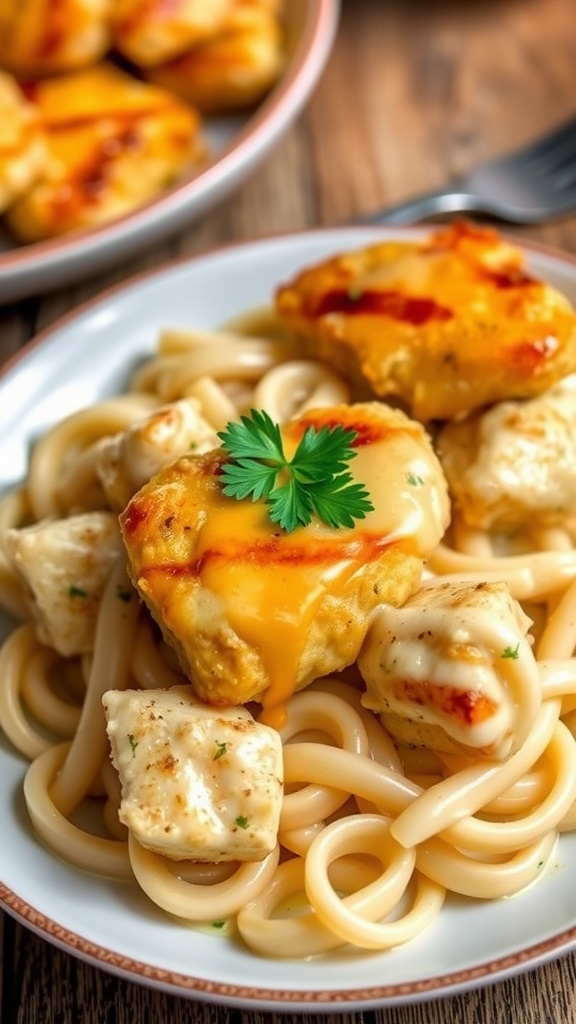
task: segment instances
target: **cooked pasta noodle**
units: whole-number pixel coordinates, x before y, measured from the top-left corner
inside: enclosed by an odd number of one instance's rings
[[[432,594],[439,583],[504,581],[533,621],[535,661],[528,641],[518,642],[503,622],[493,629],[503,650],[513,651],[503,670],[516,711],[517,745],[503,760],[462,752],[413,747],[392,736],[378,716],[364,706],[359,672],[321,679],[288,700],[280,735],[283,746],[284,784],[277,848],[257,863],[205,864],[174,861],[141,845],[119,820],[120,784],[111,764],[101,702],[106,689],[166,690],[186,682],[171,652],[129,585],[122,556],[116,560],[100,600],[92,650],[67,657],[41,641],[29,614],[27,597],[4,540],[11,527],[110,507],[97,469],[101,444],[172,401],[191,398],[213,432],[252,407],[265,409],[279,424],[311,407],[354,401],[354,388],[325,364],[307,357],[301,344],[264,311],[218,332],[165,330],[156,353],[136,369],[125,394],[68,416],[35,443],[23,486],[0,500],[0,603],[19,623],[0,649],[0,721],[7,738],[31,763],[23,782],[26,801],[35,830],[46,845],[77,868],[116,878],[132,878],[153,902],[174,917],[221,929],[230,920],[243,941],[258,956],[304,957],[325,954],[346,944],[381,951],[408,941],[434,922],[451,892],[474,900],[507,897],[535,881],[545,870],[561,831],[576,828],[576,557],[573,524],[531,529],[511,540],[466,525],[455,512],[449,534],[430,557],[425,585]],[[102,808],[92,831],[84,824],[87,806]],[[482,636],[490,630],[482,612],[473,620]]]

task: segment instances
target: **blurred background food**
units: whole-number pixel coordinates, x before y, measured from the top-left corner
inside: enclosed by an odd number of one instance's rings
[[[255,106],[266,95],[281,74],[285,55],[281,0],[153,0],[63,0],[55,5],[46,0],[0,0],[0,214],[17,242],[37,242],[80,228],[90,227],[129,212],[198,166],[210,156],[203,132],[204,119]]]

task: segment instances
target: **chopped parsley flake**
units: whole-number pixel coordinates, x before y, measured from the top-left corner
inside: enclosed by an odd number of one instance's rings
[[[132,752],[132,756],[135,757],[137,746],[138,748],[138,742],[135,738],[133,734],[128,734],[128,739]]]
[[[423,486],[424,482],[423,478],[416,474],[410,472],[406,474],[406,479],[408,483],[412,486],[417,487]]]
[[[87,592],[81,587],[77,585],[73,584],[69,587],[68,595],[72,598],[80,597],[83,598],[87,598],[88,596]]]
[[[224,755],[227,751],[227,743],[225,742],[216,740],[216,751],[213,756],[213,760],[217,760]]]
[[[214,921],[211,926],[215,929],[223,929],[226,925],[226,921]]]
[[[519,642],[515,647],[508,646],[502,651],[501,658],[517,660],[519,656]]]
[[[235,823],[239,828],[246,829],[249,827],[249,819],[241,815],[240,815],[235,819]]]

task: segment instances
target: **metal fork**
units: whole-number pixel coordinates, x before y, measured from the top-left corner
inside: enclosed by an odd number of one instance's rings
[[[415,197],[363,217],[363,223],[409,224],[435,215],[462,212],[473,212],[485,214],[509,222],[523,224],[537,224],[557,218],[576,210],[576,116],[543,137],[524,148],[503,157],[480,164],[466,177],[451,187]]]

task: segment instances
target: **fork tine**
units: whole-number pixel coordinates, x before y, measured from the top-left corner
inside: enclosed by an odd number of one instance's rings
[[[555,189],[568,190],[576,190],[576,162],[570,166],[566,165],[562,168],[557,168],[551,169],[549,175],[550,183]]]
[[[573,145],[562,150],[557,153],[550,153],[551,158],[548,169],[550,174],[554,175],[558,173],[561,174],[567,171],[576,171],[576,136],[575,136]]]
[[[536,161],[540,159],[549,158],[552,153],[567,150],[576,156],[576,116],[563,123],[547,135],[529,146],[510,155],[509,159],[520,158],[524,161]]]

